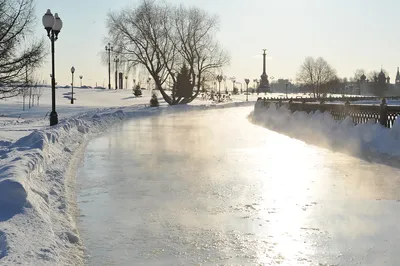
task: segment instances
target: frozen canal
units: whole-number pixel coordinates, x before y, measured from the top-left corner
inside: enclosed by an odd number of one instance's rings
[[[80,233],[88,250],[88,265],[381,265],[397,265],[400,260],[400,229],[399,225],[400,203],[399,169],[372,163],[312,146],[251,124],[246,117],[252,108],[237,108],[192,112],[132,120],[120,125],[89,143],[77,180]]]

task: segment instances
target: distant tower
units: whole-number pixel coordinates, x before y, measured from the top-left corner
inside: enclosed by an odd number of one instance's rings
[[[378,74],[377,81],[380,85],[382,85],[386,84],[387,81],[386,76],[384,73],[382,68],[381,67],[381,72]]]
[[[397,72],[395,82],[396,85],[399,85],[400,83],[400,76],[399,67],[397,67]]]
[[[270,88],[268,78],[268,76],[266,72],[266,49],[263,49],[263,72],[261,76],[261,79],[259,87],[257,88],[257,92],[270,92]]]
[[[364,83],[366,81],[366,77],[364,73],[363,73],[360,78],[361,83]]]

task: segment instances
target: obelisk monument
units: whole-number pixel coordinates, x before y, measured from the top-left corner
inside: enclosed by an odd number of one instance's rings
[[[266,50],[268,49],[263,49],[263,72],[261,76],[261,80],[258,89],[257,87],[257,92],[270,92],[270,88],[268,78],[268,76],[266,72]]]

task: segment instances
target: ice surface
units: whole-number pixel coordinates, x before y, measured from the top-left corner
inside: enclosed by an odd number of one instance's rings
[[[22,112],[22,98],[7,99],[0,101],[0,170],[0,216],[3,221],[0,224],[0,264],[13,265],[17,264],[30,265],[83,265],[83,246],[75,226],[76,206],[74,199],[74,184],[75,170],[80,162],[80,157],[88,140],[107,131],[110,127],[124,120],[178,112],[253,105],[257,95],[249,96],[250,102],[244,104],[245,95],[233,96],[233,103],[214,105],[207,101],[197,100],[190,105],[167,108],[166,103],[160,99],[161,108],[148,108],[151,92],[146,90],[141,98],[132,98],[132,91],[127,91],[76,89],[73,96],[78,100],[72,106],[69,100],[63,97],[69,95],[69,89],[57,89],[57,108],[60,124],[50,128],[48,115],[51,108],[51,92],[48,87],[43,93],[40,104]],[[372,131],[368,137],[373,141],[377,138]],[[398,135],[399,130],[396,124],[397,131],[391,135]]]
[[[171,114],[167,117],[150,117],[117,125],[105,134],[93,140],[88,145],[77,178],[81,238],[89,252],[88,265],[316,265],[397,265],[399,260],[397,244],[400,240],[400,229],[398,225],[400,180],[397,168],[362,160],[356,157],[317,147],[249,123],[246,118],[252,107],[188,113]],[[320,120],[320,129],[324,128],[325,120]],[[330,123],[328,115],[326,123]]]
[[[106,131],[115,124],[125,120],[176,112],[251,105],[255,102],[234,102],[226,104],[213,105],[208,102],[198,101],[186,106],[169,107],[164,103],[158,108],[145,107],[150,98],[145,96],[139,99],[126,100],[130,92],[85,90],[74,95],[81,100],[77,105],[71,106],[61,102],[62,94],[58,89],[59,110],[59,124],[48,128],[48,115],[49,106],[41,105],[24,112],[16,109],[22,107],[11,100],[0,103],[0,110],[5,116],[0,118],[0,122],[3,126],[0,132],[0,231],[0,253],[2,257],[0,264],[13,265],[19,263],[25,265],[83,265],[83,246],[75,226],[76,206],[74,199],[75,170],[80,162],[80,157],[88,140]],[[100,106],[104,103],[110,107]]]

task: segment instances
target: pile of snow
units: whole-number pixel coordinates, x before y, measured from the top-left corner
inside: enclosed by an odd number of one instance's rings
[[[5,140],[0,142],[0,263],[8,265],[22,264],[27,265],[83,265],[83,246],[76,228],[75,219],[77,213],[74,192],[75,171],[82,155],[86,142],[116,124],[126,119],[133,119],[153,115],[161,115],[175,112],[200,110],[254,105],[254,102],[231,102],[233,103],[215,105],[203,104],[153,108],[142,105],[105,109],[101,111],[93,110],[68,118],[62,119],[58,125],[51,127],[44,127],[38,130],[30,129],[31,133],[13,142]]]
[[[329,112],[322,113],[318,111],[314,113],[307,114],[306,112],[297,111],[293,113],[284,106],[278,109],[272,105],[268,108],[261,106],[264,104],[260,101],[255,104],[254,112],[250,115],[250,119],[255,123],[261,125],[278,132],[304,141],[308,143],[347,153],[354,155],[363,157],[367,154],[385,154],[390,156],[400,158],[400,119],[397,119],[393,127],[389,129],[377,124],[372,119],[368,123],[355,125],[349,116],[344,121],[335,121]]]
[[[366,104],[371,105],[369,104],[375,105],[379,105],[381,104],[381,100],[360,100],[356,101],[351,101],[352,104]],[[386,102],[389,105],[400,105],[400,100],[397,100],[387,99]],[[342,101],[333,101],[328,103],[339,104],[343,104],[344,106],[344,102]]]

